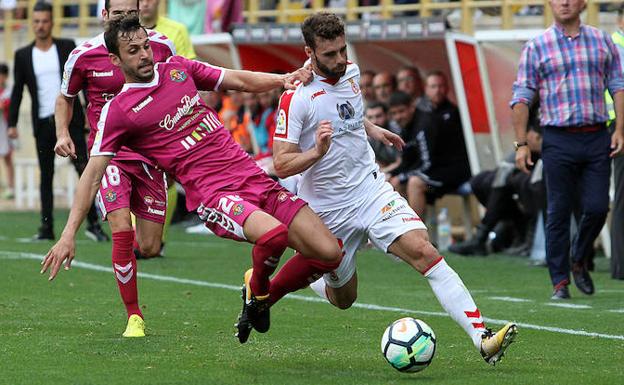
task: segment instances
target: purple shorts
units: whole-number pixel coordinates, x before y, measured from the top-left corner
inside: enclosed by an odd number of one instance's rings
[[[106,219],[107,214],[117,209],[129,208],[136,217],[163,224],[165,220],[167,197],[167,187],[164,172],[141,161],[120,161],[113,159],[108,166],[104,174],[100,188],[97,194],[96,201],[104,219]]]
[[[207,228],[220,237],[233,239],[239,241],[247,241],[243,231],[244,222],[254,211],[261,210],[275,218],[288,227],[298,211],[308,203],[275,183],[273,187],[260,194],[256,194],[251,191],[240,191],[235,194],[229,193],[220,194],[205,204],[201,205],[197,210],[198,215],[205,223]]]

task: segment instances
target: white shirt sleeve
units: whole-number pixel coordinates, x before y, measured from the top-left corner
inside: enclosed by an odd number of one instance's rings
[[[298,144],[305,124],[307,115],[310,111],[310,106],[304,94],[296,91],[286,91],[281,96],[279,104],[274,140],[284,141],[296,144]]]

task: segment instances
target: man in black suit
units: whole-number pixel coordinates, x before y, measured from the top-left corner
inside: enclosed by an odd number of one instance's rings
[[[60,91],[61,78],[64,65],[70,53],[76,46],[72,40],[53,38],[51,34],[53,24],[52,15],[52,8],[50,4],[41,1],[36,3],[33,9],[32,19],[35,36],[34,42],[16,51],[14,67],[14,84],[9,111],[8,132],[9,137],[16,138],[18,133],[16,128],[24,86],[27,86],[32,100],[31,113],[41,175],[40,191],[41,205],[41,226],[34,239],[43,240],[54,240],[53,223],[53,192],[52,185],[53,179],[56,136],[54,122],[54,114],[55,100]],[[80,103],[76,98],[75,111],[70,130],[72,138],[76,146],[77,157],[72,162],[80,176],[87,162],[87,154],[84,133],[84,117]],[[85,235],[97,241],[107,241],[108,237],[100,227],[95,208],[92,206],[88,216],[89,224]]]

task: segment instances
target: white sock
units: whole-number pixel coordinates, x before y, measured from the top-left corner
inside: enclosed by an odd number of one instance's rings
[[[309,285],[312,290],[320,297],[328,301],[329,301],[327,295],[326,289],[326,285],[325,281],[323,277],[321,277],[321,278],[317,280]]]
[[[442,306],[455,322],[459,324],[470,337],[477,348],[480,350],[482,335],[485,331],[485,326],[479,310],[470,294],[461,279],[453,269],[442,258],[426,271],[424,275],[427,279],[435,295]]]

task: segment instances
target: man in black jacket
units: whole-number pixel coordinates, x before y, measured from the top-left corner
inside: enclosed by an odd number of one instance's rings
[[[471,174],[459,112],[456,106],[447,99],[448,87],[446,76],[441,71],[432,71],[425,77],[425,96],[420,99],[413,114],[413,121],[410,126],[410,130],[402,135],[407,145],[404,151],[402,164],[390,174],[394,177],[390,181],[396,187],[400,186],[405,188],[410,206],[423,218],[427,203],[432,203],[442,196],[456,190],[465,182],[469,180]],[[419,139],[413,150],[409,149],[413,139]],[[391,103],[391,115],[394,110]]]
[[[55,97],[59,94],[63,67],[70,53],[76,46],[72,40],[53,38],[51,34],[53,23],[51,5],[41,1],[34,5],[32,17],[35,40],[31,44],[16,51],[14,66],[14,83],[9,111],[8,134],[10,138],[17,138],[18,134],[16,127],[23,93],[24,85],[28,88],[32,100],[31,113],[41,175],[40,189],[41,207],[41,226],[34,239],[43,240],[54,240],[53,223],[53,204],[54,146],[56,142],[56,136],[54,124]],[[80,103],[76,100],[71,128],[71,134],[76,147],[77,158],[72,160],[77,171],[80,175],[87,162],[87,154],[84,133],[84,117]],[[99,224],[95,207],[92,206],[88,216],[89,224],[86,234],[89,238],[99,241],[107,241],[108,237],[102,230]]]

